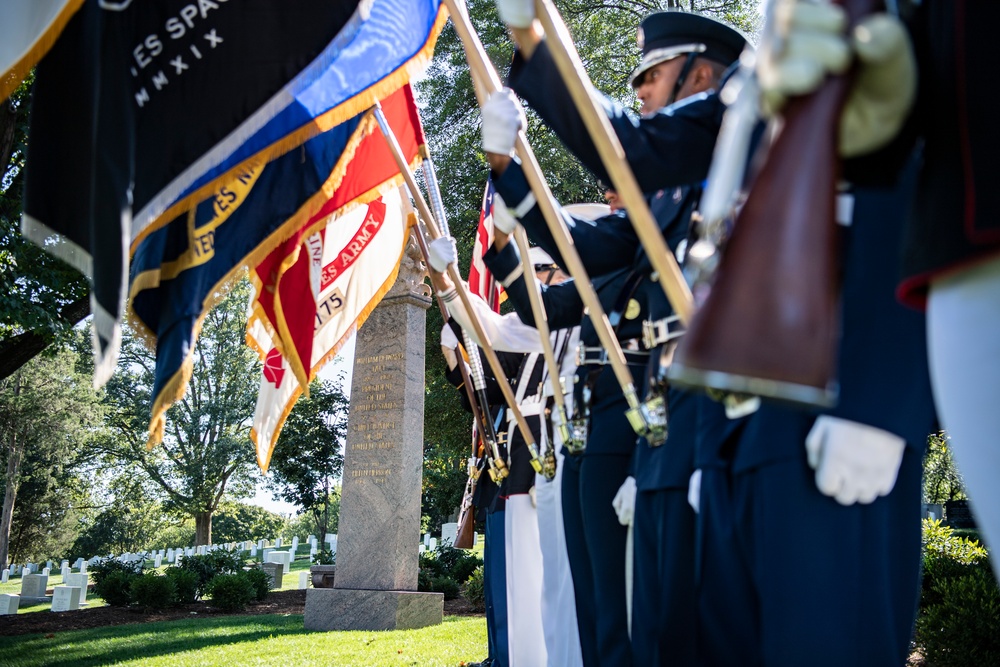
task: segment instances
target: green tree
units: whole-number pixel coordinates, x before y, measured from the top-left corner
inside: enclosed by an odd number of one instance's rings
[[[5,468],[3,505],[0,511],[0,563],[7,564],[11,557],[23,555],[29,550],[27,542],[37,524],[61,531],[73,497],[69,493],[60,501],[54,495],[69,484],[68,469],[77,451],[82,449],[100,420],[100,409],[89,378],[81,377],[75,367],[76,356],[69,349],[60,348],[53,354],[36,357],[28,364],[0,382],[0,446]],[[31,500],[32,514],[18,513],[19,526],[15,526],[15,509],[19,500]],[[66,502],[64,507],[42,510],[44,504]],[[20,540],[12,545],[11,538]]]
[[[149,493],[142,480],[128,474],[117,477],[110,485],[110,500],[85,526],[76,538],[68,552],[67,557],[90,557],[96,555],[117,555],[151,548],[153,542],[171,523],[161,503]]]
[[[216,541],[220,543],[237,542],[265,538],[269,539],[281,534],[285,529],[288,523],[286,519],[280,515],[257,506],[231,501],[224,501],[219,507],[213,520],[213,535]]]
[[[20,233],[23,181],[27,142],[32,74],[6,101],[0,102],[0,379],[7,377],[55,341],[64,339],[76,324],[90,314],[89,287],[84,277],[74,269],[23,238]]]
[[[926,503],[942,504],[950,500],[961,500],[966,499],[962,477],[954,461],[949,444],[949,439],[945,431],[933,434],[928,437],[928,446],[924,461],[923,500]]]
[[[349,401],[342,391],[344,377],[342,373],[335,381],[315,380],[310,386],[310,397],[301,397],[291,412],[281,432],[272,457],[269,470],[268,485],[275,498],[297,505],[313,519],[321,545],[327,532],[336,531],[339,507],[339,481],[343,467],[343,447],[346,436]]]
[[[252,288],[243,279],[206,315],[194,350],[192,375],[184,397],[168,410],[164,442],[149,450],[146,446],[155,355],[128,331],[124,337],[119,368],[106,387],[106,400],[109,410],[109,434],[98,442],[98,451],[110,464],[132,464],[165,493],[165,509],[191,515],[195,519],[197,544],[212,544],[212,516],[227,492],[236,497],[249,494],[254,467],[254,454],[249,432],[259,384],[260,364],[255,354],[245,344],[246,305]]]

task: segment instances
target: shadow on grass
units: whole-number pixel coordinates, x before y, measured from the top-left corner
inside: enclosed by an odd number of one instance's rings
[[[274,616],[229,616],[217,619],[189,619],[110,627],[94,630],[62,632],[49,639],[40,635],[0,638],[0,665],[15,667],[23,665],[45,665],[49,667],[87,667],[112,664],[123,661],[147,658],[265,639],[306,634],[302,615]],[[257,626],[253,629],[246,629],[248,625]]]

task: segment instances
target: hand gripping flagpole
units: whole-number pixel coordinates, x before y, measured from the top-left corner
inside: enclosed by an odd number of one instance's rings
[[[547,42],[556,64],[605,166],[617,193],[627,209],[629,217],[658,277],[659,282],[681,322],[687,325],[693,313],[693,300],[690,290],[649,209],[625,157],[625,153],[606,115],[597,105],[592,83],[586,74],[568,31],[551,0],[535,0],[536,13],[548,37]]]
[[[531,457],[531,465],[536,472],[542,473],[542,467],[534,437],[526,421],[518,407],[512,390],[488,337],[471,304],[467,288],[454,264],[450,264],[447,269],[449,276],[454,284],[457,293],[468,313],[477,337],[482,344],[482,348],[510,410],[523,436]],[[391,128],[385,118],[377,101],[372,110],[410,192],[417,205],[418,211],[426,226],[433,241],[443,235],[424,198],[416,183],[413,173],[403,156],[402,151]],[[477,357],[470,348],[469,352],[470,366],[475,373]],[[504,459],[495,462],[499,468]]]
[[[500,454],[494,425],[492,420],[489,416],[489,408],[485,390],[485,384],[481,381],[477,382],[470,377],[469,372],[464,363],[459,358],[458,367],[462,376],[463,385],[474,416],[474,424],[493,454],[493,458],[487,457],[490,466],[489,471],[491,478],[498,482],[506,475],[506,467],[498,468],[496,462],[498,458],[502,464],[504,460]],[[415,237],[424,257],[428,256],[426,243],[422,230],[417,226]],[[471,481],[477,476],[472,464],[476,457],[478,438],[474,437],[472,445],[473,450],[469,468],[469,477]],[[435,294],[435,300],[446,323],[450,318],[447,308],[439,295]],[[464,340],[462,344],[471,361],[470,344]],[[409,201],[403,198],[408,206]]]
[[[522,161],[525,175],[570,274],[573,278],[602,345],[606,349],[609,362],[629,406],[627,416],[634,430],[644,436],[649,429],[620,345],[573,243],[572,237],[561,218],[550,190],[523,131],[519,131],[515,147]],[[465,5],[458,0],[443,0],[448,8],[454,26],[463,44],[479,103],[483,104],[487,95],[502,89],[500,79],[489,60],[467,14]],[[662,242],[658,230],[655,235]]]
[[[537,284],[534,279],[534,270],[530,260],[527,238],[522,227],[516,227],[515,236],[521,256],[525,280],[530,283],[528,293],[536,328],[539,332],[543,355],[552,384],[558,417],[560,433],[563,443],[569,440],[568,421],[559,366],[552,345],[544,307]],[[446,234],[448,229],[447,219],[433,167],[426,158],[423,164],[428,194],[440,225]],[[546,456],[543,460],[543,473],[547,479],[552,479],[555,474],[554,460]]]

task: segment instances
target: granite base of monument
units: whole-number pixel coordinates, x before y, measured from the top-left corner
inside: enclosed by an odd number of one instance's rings
[[[305,629],[322,631],[343,630],[397,630],[414,629],[443,623],[443,594],[426,592],[340,589],[335,588],[317,589],[307,590],[304,620]]]

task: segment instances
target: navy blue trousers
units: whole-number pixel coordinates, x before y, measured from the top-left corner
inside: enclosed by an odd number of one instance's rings
[[[505,526],[505,511],[495,511],[487,514],[485,523],[484,566],[484,587],[488,640],[488,656],[487,661],[491,667],[507,667],[509,663],[507,620]]]
[[[633,540],[634,557],[633,582],[632,644],[634,664],[638,666],[671,665],[694,665],[697,642],[694,540],[695,515],[687,501],[687,489],[672,488],[639,492],[636,499]]]
[[[699,539],[699,654],[701,664],[710,666],[769,667],[897,667],[906,664],[919,595],[921,543],[920,510],[922,462],[919,450],[907,447],[893,492],[869,505],[842,506],[816,489],[814,471],[807,465],[804,447],[802,457],[782,460],[736,474],[723,467],[703,471]],[[797,435],[804,441],[812,419],[804,419]]]
[[[577,619],[584,667],[600,667],[600,661],[597,647],[596,628],[597,610],[594,599],[593,574],[585,537],[583,517],[581,512],[580,469],[583,458],[579,455],[567,454],[564,458],[561,484],[563,520],[571,575],[573,580]]]

